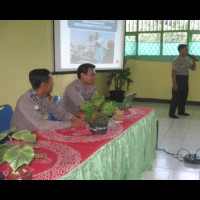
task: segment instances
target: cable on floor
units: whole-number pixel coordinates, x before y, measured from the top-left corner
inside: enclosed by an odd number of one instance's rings
[[[183,148],[182,148],[177,151],[177,153],[171,153],[167,151],[164,149],[162,149],[158,147],[156,150],[162,151],[174,157],[180,161],[184,161],[184,157],[181,153],[180,155],[181,150],[182,152],[183,150],[188,152],[189,155],[190,153],[187,149]],[[198,150],[200,150],[199,148]]]
[[[158,147],[156,150],[162,151],[174,157],[180,161],[182,161],[193,164],[200,164],[200,158],[198,155],[197,157],[197,152],[200,151],[200,148],[196,150],[195,154],[191,154],[188,150],[184,148],[180,148],[177,152],[178,153],[171,153],[167,151],[164,149],[162,149]],[[186,151],[189,153],[185,155],[180,154],[181,151]]]

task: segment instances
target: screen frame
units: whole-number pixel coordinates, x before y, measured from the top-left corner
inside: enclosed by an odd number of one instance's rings
[[[56,46],[55,42],[56,43],[55,39],[56,35],[55,30],[55,21],[59,21],[59,22],[62,20],[53,20],[53,56],[54,62],[53,60],[54,66],[54,72],[53,70],[52,75],[67,74],[76,74],[77,72],[77,68],[74,68],[74,70],[67,70],[67,69],[64,71],[56,71]],[[125,52],[125,42],[126,26],[126,20],[122,20],[124,21],[124,29],[123,33],[124,41],[122,42],[123,50],[122,48],[123,55],[122,60],[123,58],[122,65],[123,65],[122,68],[116,69],[117,68],[113,69],[107,69],[109,70],[103,69],[97,69],[96,67],[95,71],[98,72],[109,72],[122,71],[124,70],[125,58],[124,54]],[[91,64],[93,64],[92,62]]]

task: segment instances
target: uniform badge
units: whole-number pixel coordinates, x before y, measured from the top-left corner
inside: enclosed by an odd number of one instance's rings
[[[89,93],[91,93],[95,90],[97,89],[95,87],[91,89],[90,88]]]
[[[55,102],[54,97],[50,95],[46,96],[48,97],[50,101]]]

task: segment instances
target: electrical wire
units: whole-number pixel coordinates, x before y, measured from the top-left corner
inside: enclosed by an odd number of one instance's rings
[[[181,148],[176,152],[178,153],[171,153],[167,151],[164,149],[162,149],[158,147],[156,150],[162,151],[174,157],[180,161],[184,161],[184,156],[181,154],[179,153],[184,150],[188,152],[189,155],[190,153],[187,149],[183,148]],[[199,148],[196,152],[200,150]]]
[[[196,150],[195,155],[195,157],[197,153],[200,149],[200,148]]]

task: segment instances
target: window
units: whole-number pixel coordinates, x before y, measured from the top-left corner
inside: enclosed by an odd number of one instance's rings
[[[179,53],[177,49],[179,44],[188,44],[189,53],[196,56],[200,56],[200,20],[126,20],[126,26],[125,49],[125,57],[136,59],[150,60],[161,61],[171,61],[173,57],[176,57]]]
[[[134,36],[125,36],[125,46],[126,44],[125,56],[137,55],[136,54],[136,37]]]
[[[141,33],[139,34],[138,35],[138,39],[139,37],[138,42],[139,40],[138,47],[138,54],[141,55],[160,55],[160,33]]]
[[[187,32],[164,32],[163,35],[163,46],[162,55],[178,55],[179,53],[177,49],[178,45],[181,44],[187,44]]]

